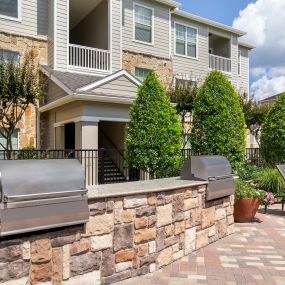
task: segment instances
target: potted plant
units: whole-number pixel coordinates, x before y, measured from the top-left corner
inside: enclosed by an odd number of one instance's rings
[[[249,183],[239,179],[237,179],[235,183],[236,183],[235,199],[234,210],[234,218],[235,222],[242,222],[240,223],[250,222],[253,220],[258,209],[260,204],[265,202],[265,192],[258,190],[255,188]]]

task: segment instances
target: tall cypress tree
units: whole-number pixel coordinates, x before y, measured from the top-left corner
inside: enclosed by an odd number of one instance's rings
[[[192,144],[193,150],[198,153],[208,155],[222,155],[228,158],[233,163],[244,159],[245,151],[246,126],[244,116],[239,97],[229,80],[220,72],[214,71],[209,74],[199,92],[194,105],[193,119]]]
[[[150,72],[145,80],[138,89],[137,98],[131,108],[127,139],[126,141],[127,147],[127,160],[130,167],[150,173],[152,178],[177,165],[180,160],[181,138],[181,129],[178,116],[175,110],[171,105],[164,87],[154,73]]]

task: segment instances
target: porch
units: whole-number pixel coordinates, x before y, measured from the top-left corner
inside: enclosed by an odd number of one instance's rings
[[[68,66],[69,70],[74,71],[85,71],[97,73],[109,73],[111,69],[110,34],[110,1],[100,0],[93,1],[83,0],[80,1],[76,0],[70,0],[69,11],[69,38],[68,53],[69,51]]]
[[[221,36],[210,33],[209,36],[209,69],[214,70],[218,70],[227,73],[231,73],[232,71],[231,48],[231,40],[227,38],[221,37]]]

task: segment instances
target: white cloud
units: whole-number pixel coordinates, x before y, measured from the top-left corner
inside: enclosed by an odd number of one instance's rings
[[[275,95],[277,93],[285,90],[285,15],[285,0],[256,0],[255,2],[248,5],[245,9],[241,11],[238,18],[234,20],[233,27],[246,31],[248,33],[242,40],[256,45],[258,47],[252,51],[250,56],[251,60],[251,74],[256,80],[251,86],[252,92],[256,93],[258,98]]]
[[[252,83],[251,88],[252,91],[255,95],[258,100],[260,100],[280,93],[284,91],[285,89],[285,74],[275,77],[269,77],[267,73],[266,75],[264,75],[256,81]]]

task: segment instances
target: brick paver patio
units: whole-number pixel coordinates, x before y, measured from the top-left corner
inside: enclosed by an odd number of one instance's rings
[[[265,215],[260,212],[257,216],[263,223],[241,224],[236,224],[236,232],[232,235],[192,254],[152,274],[123,281],[116,284],[123,285],[149,285],[153,284],[178,285],[201,284],[224,285],[246,284],[285,285],[285,217],[281,211],[275,216],[269,209],[269,214]]]

